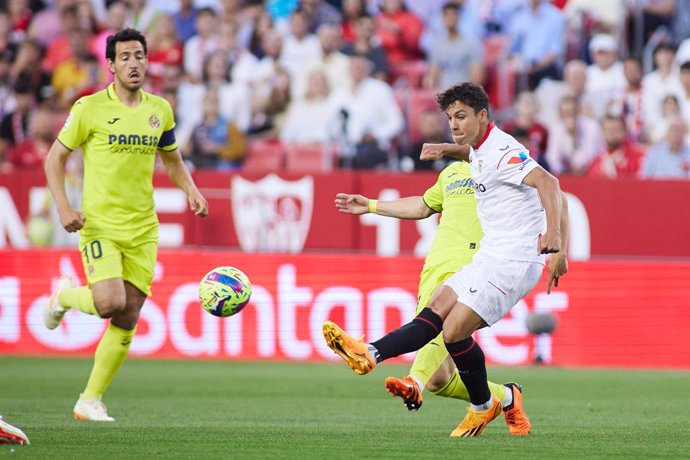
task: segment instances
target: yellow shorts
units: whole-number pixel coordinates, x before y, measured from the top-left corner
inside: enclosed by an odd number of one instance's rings
[[[409,373],[419,378],[426,384],[448,355],[441,333],[418,351]],[[427,273],[423,271],[421,276],[418,294],[417,314],[427,306],[435,289],[446,280],[452,276],[455,272]]]
[[[157,256],[158,244],[156,240],[147,239],[141,242],[107,239],[109,238],[81,238],[79,243],[84,269],[89,285],[108,279],[121,278],[133,285],[147,296],[151,296],[151,288]]]

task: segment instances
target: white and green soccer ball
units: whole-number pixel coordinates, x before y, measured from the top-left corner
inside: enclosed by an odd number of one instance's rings
[[[206,274],[202,279],[199,285],[199,297],[202,307],[208,312],[215,316],[222,317],[226,317],[231,316],[241,311],[249,302],[252,290],[251,284],[247,276],[240,270],[234,267],[226,266],[215,268]]]

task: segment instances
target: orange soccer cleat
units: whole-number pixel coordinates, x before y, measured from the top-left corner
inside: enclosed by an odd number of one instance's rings
[[[488,410],[477,412],[468,407],[466,416],[463,420],[450,435],[452,437],[475,437],[480,435],[486,426],[500,414],[502,410],[502,405],[499,399],[495,397],[492,397],[492,405]]]
[[[367,346],[361,338],[357,340],[350,336],[337,325],[330,321],[326,321],[323,325],[323,334],[326,340],[327,345],[337,354],[342,357],[355,373],[359,375],[363,375],[368,373],[375,367],[376,363],[369,351]]]
[[[522,398],[522,388],[519,384],[512,382],[504,384],[507,388],[512,390],[513,396],[513,401],[510,408],[504,408],[504,416],[511,435],[529,435],[531,428],[531,424],[524,410]]]
[[[388,377],[385,381],[385,388],[392,396],[402,398],[404,405],[411,411],[417,411],[421,406],[423,401],[422,397],[422,393],[416,382],[412,377],[409,375],[401,379],[394,377]]]

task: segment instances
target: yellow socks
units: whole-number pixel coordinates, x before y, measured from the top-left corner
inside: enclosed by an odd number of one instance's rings
[[[470,400],[468,392],[457,371],[456,371],[446,385],[438,391],[432,392],[436,395],[469,401]],[[491,394],[499,399],[503,403],[505,399],[506,391],[505,385],[488,382],[489,387]]]
[[[60,304],[65,308],[73,308],[90,315],[100,316],[95,307],[92,292],[88,287],[84,286],[85,287],[73,288],[65,288],[60,291],[58,298]]]
[[[135,334],[136,328],[132,330],[125,330],[110,324],[100,341],[95,353],[94,365],[86,387],[80,399],[101,398],[110,385],[119,368],[124,361],[128,353],[132,339]]]

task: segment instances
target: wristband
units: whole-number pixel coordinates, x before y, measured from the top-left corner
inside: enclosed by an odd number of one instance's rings
[[[368,212],[371,213],[377,213],[377,208],[378,200],[370,199],[368,201]]]

